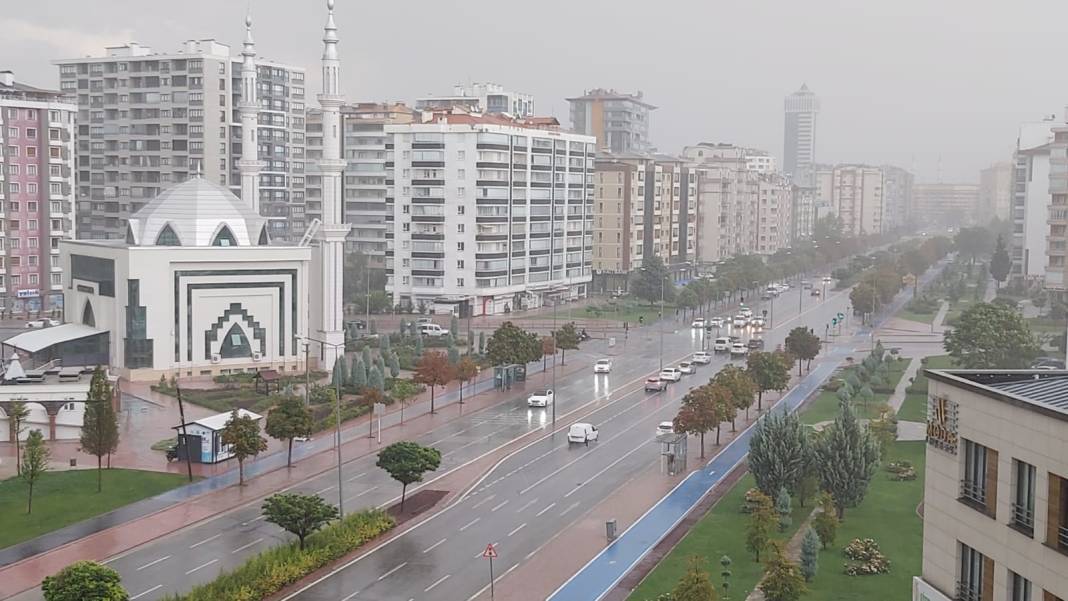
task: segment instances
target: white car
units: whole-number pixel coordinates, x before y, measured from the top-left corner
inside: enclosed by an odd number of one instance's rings
[[[692,362],[696,364],[707,364],[711,363],[712,359],[712,355],[704,351],[700,351],[695,353],[692,357]]]
[[[587,423],[576,423],[571,425],[568,431],[568,444],[577,443],[587,444],[598,439],[598,429],[591,424]]]
[[[644,389],[647,392],[660,392],[666,390],[667,386],[667,382],[657,377],[651,377],[646,379]]]
[[[611,359],[600,359],[595,362],[594,368],[594,374],[606,373],[610,373],[612,365]]]
[[[726,337],[721,337],[715,339],[712,346],[714,352],[725,352],[729,351],[731,346],[731,342],[730,338]]]
[[[763,317],[754,317],[749,320],[749,325],[753,326],[757,328],[763,328],[765,325],[765,321]]]
[[[691,362],[681,362],[678,366],[679,371],[684,374],[691,375],[696,373],[696,364]]]
[[[734,316],[732,324],[735,327],[746,327],[749,322],[748,316],[743,314],[739,314]]]
[[[50,327],[54,327],[60,325],[60,322],[54,319],[46,318],[48,319],[40,319],[27,322],[26,327],[28,329],[36,329]]]
[[[674,434],[674,426],[673,422],[669,421],[666,421],[659,423],[656,429],[656,435],[669,434]]]
[[[748,319],[748,318],[753,316],[753,311],[749,308],[744,306],[740,308],[739,313],[741,315]]]
[[[703,317],[695,318],[691,325],[693,329],[694,328],[702,328],[706,325],[706,321]]]
[[[822,282],[826,284],[832,283],[833,280],[831,276],[825,276],[822,278]]]
[[[431,323],[426,323],[419,326],[419,329],[422,336],[430,337],[434,338],[448,336],[450,332],[448,329],[443,328],[437,324]]]
[[[673,367],[671,368],[666,368],[660,371],[659,378],[664,381],[678,382],[682,376],[682,371],[678,368]]]
[[[730,355],[733,357],[740,356],[744,356],[748,354],[748,349],[746,344],[741,342],[737,342],[732,345],[730,349]]]
[[[545,390],[536,392],[531,394],[528,398],[527,402],[529,407],[546,407],[553,403],[554,395],[553,391],[550,388]]]
[[[713,317],[706,322],[706,327],[711,327],[720,328],[724,327],[725,323],[724,319],[720,317]]]

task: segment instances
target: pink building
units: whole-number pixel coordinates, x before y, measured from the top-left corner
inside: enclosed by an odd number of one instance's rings
[[[63,277],[59,256],[59,239],[73,238],[74,124],[77,107],[57,91],[40,89],[16,82],[11,71],[0,71],[0,244],[0,309],[9,314],[34,313],[41,311],[61,313],[63,300]]]

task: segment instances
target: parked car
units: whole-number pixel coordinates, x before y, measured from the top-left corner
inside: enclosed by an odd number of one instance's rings
[[[709,319],[706,324],[706,328],[709,327],[722,328],[725,324],[725,320],[721,317],[714,317]]]
[[[598,360],[597,360],[594,366],[594,373],[610,373],[612,365],[611,359],[603,358]]]
[[[715,339],[712,346],[714,352],[729,352],[731,344],[731,339],[727,337],[721,337]]]
[[[449,330],[441,327],[440,325],[432,323],[424,323],[419,326],[420,333],[424,336],[435,338],[442,337],[449,335]]]
[[[674,434],[674,426],[673,422],[669,421],[665,421],[659,423],[656,429],[656,435],[669,434]]]
[[[698,317],[693,320],[692,325],[691,323],[692,328],[704,328],[706,321],[704,317]]]
[[[351,325],[355,329],[360,330],[365,329],[369,326],[366,321],[361,319],[351,320],[346,322],[346,325]]]
[[[735,327],[746,327],[749,322],[747,316],[743,314],[739,314],[734,316],[732,324]]]
[[[667,387],[667,382],[657,377],[651,377],[646,379],[644,389],[647,392],[657,391],[656,392],[664,391]]]
[[[588,445],[592,441],[598,440],[598,429],[591,424],[587,423],[577,423],[571,425],[568,431],[568,440],[569,444],[580,443]]]
[[[59,321],[51,318],[42,319],[34,320],[27,322],[26,327],[28,329],[36,329],[56,326],[61,325]]]
[[[702,364],[702,365],[711,363],[712,359],[712,355],[707,352],[703,351],[695,352],[692,358],[692,362],[696,364]]]
[[[681,362],[678,366],[679,371],[683,374],[691,375],[696,373],[696,364],[689,362]]]
[[[681,380],[682,374],[681,370],[676,367],[662,369],[659,374],[659,379],[666,381],[677,382]]]
[[[554,392],[550,389],[546,389],[546,390],[534,392],[528,398],[527,402],[529,407],[546,407],[554,402]]]
[[[765,346],[765,341],[761,338],[751,338],[747,344],[747,348],[751,350],[763,350]]]
[[[746,356],[748,353],[748,346],[744,343],[739,342],[735,343],[731,346],[730,353],[731,357]]]

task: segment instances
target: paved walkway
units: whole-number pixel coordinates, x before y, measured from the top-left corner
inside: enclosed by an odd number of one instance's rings
[[[888,397],[887,402],[896,414],[899,411],[905,399],[907,393],[907,389],[911,384],[921,366],[922,358],[918,357],[913,357],[895,388],[892,394]]]

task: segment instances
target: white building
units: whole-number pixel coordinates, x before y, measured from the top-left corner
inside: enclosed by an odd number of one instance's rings
[[[822,166],[815,171],[815,185],[817,204],[827,208],[828,214],[836,215],[841,219],[844,234],[848,236],[858,236],[864,234],[876,234],[884,231],[884,175],[881,168],[863,165],[853,165],[846,164],[826,167]]]
[[[540,306],[547,292],[563,291],[572,298],[586,296],[592,276],[594,137],[559,131],[555,119],[518,120],[492,115],[452,113],[433,114],[431,122],[386,126],[393,139],[392,197],[393,201],[393,240],[387,255],[387,288],[396,304],[439,311],[470,308],[474,315],[494,314]]]
[[[1051,202],[1050,187],[1050,146],[1054,140],[1053,129],[1063,124],[1051,118],[1037,122],[1025,123],[1020,126],[1014,158],[1014,167],[1012,175],[1012,208],[1011,219],[1014,225],[1011,252],[1013,263],[1011,279],[1042,279],[1046,270],[1046,239],[1049,229],[1048,220]]]
[[[816,127],[817,117],[820,110],[820,100],[804,83],[801,89],[787,97],[784,104],[785,115],[783,172],[794,183],[801,186],[811,186],[816,162]]]
[[[502,85],[490,82],[483,83],[461,84],[454,85],[453,94],[449,96],[427,96],[416,100],[416,109],[422,111],[437,111],[459,109],[469,112],[475,112],[491,114],[507,114],[518,118],[535,116],[536,112],[534,97],[529,94],[508,90]]]
[[[232,418],[232,413],[226,412],[199,419],[173,428],[179,433],[177,447],[178,459],[182,461],[186,460],[186,452],[187,446],[191,451],[190,461],[194,463],[204,463],[209,464],[221,462],[234,456],[232,445],[224,444],[222,440],[223,431]],[[238,409],[238,418],[250,418],[259,424],[262,420],[262,416],[244,409]]]
[[[775,173],[777,170],[777,163],[775,157],[765,151],[754,149],[747,149],[745,156],[747,169],[753,171],[764,174],[767,173]]]

